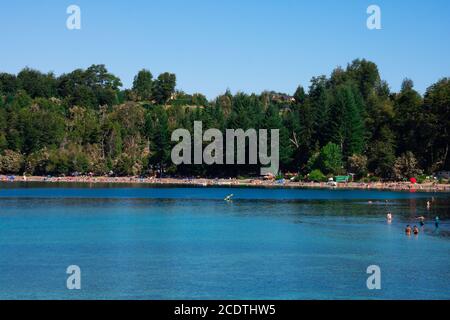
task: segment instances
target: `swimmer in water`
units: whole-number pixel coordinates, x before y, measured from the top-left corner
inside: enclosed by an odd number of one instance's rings
[[[407,225],[405,231],[406,235],[411,235],[412,230],[410,226],[411,225]]]
[[[435,220],[435,224],[436,228],[440,228],[439,227],[440,220],[438,216],[436,216]]]
[[[224,200],[227,201],[231,201],[233,196],[235,195],[233,194],[228,195],[227,198],[226,196]]]
[[[415,227],[414,225],[413,230],[414,235],[418,235],[419,233],[419,229],[416,225]]]
[[[421,216],[416,218],[418,221],[419,219],[420,226],[423,227],[424,225],[425,217]]]
[[[387,219],[388,221],[392,221],[392,214],[393,213],[389,212],[387,214]]]

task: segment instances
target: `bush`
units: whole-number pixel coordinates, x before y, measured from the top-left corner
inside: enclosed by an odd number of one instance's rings
[[[303,177],[300,173],[299,175],[296,175],[293,179],[292,181],[295,182],[300,182],[304,180],[305,179],[304,176]]]
[[[5,150],[0,156],[0,172],[1,172],[5,174],[17,174],[21,172],[23,168],[24,158],[20,153],[10,150]]]
[[[417,179],[417,183],[422,184],[425,182],[426,182],[426,181],[428,177],[425,175],[421,175],[416,178]]]
[[[313,170],[308,176],[308,180],[310,181],[317,182],[324,182],[328,179],[326,177],[320,170],[316,169],[317,170]]]

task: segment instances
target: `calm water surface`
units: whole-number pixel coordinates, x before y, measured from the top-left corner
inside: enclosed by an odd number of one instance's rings
[[[0,184],[0,299],[348,299],[450,299],[450,227],[449,222],[450,196],[446,194],[369,191],[358,191],[203,188],[160,188],[98,185],[94,186],[42,184]],[[66,268],[70,265],[79,265],[82,273],[82,290],[66,290]],[[382,290],[368,291],[366,268],[371,265],[379,265],[382,272]],[[408,237],[402,232],[406,224],[414,224],[416,215],[424,215],[428,220],[420,235]],[[394,222],[388,225],[384,219],[388,209],[394,213]],[[436,229],[432,220],[438,214],[442,221],[440,228]],[[230,193],[235,193],[235,201],[227,203],[222,199]],[[434,199],[431,210],[426,210],[426,201]]]

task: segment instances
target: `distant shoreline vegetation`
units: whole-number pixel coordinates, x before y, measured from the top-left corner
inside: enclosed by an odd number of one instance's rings
[[[121,80],[109,72],[104,65],[93,65],[85,70],[79,69],[57,77],[53,74],[26,68],[17,74],[0,73],[0,174],[25,174],[39,176],[51,175],[56,176],[80,174],[128,176],[154,175],[218,177],[247,177],[258,176],[260,167],[256,165],[174,165],[169,156],[176,143],[171,141],[171,132],[181,128],[193,133],[193,121],[202,121],[204,128],[217,128],[223,132],[227,129],[279,129],[279,147],[280,177],[287,173],[295,173],[298,180],[324,181],[331,176],[353,173],[356,180],[403,180],[415,177],[420,179],[439,171],[450,171],[449,143],[450,139],[450,78],[444,78],[429,87],[423,96],[414,90],[412,80],[406,78],[399,93],[391,92],[387,83],[381,79],[376,64],[366,60],[355,60],[345,68],[337,68],[328,76],[313,77],[307,90],[300,86],[293,95],[269,91],[258,94],[237,93],[233,95],[228,91],[209,102],[201,93],[189,94],[176,90],[176,75],[164,72],[154,79],[150,71],[142,69],[135,77],[132,88],[123,90]]]

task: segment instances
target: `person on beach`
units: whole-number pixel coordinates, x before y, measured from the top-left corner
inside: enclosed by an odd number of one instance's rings
[[[407,225],[405,231],[406,235],[411,235],[412,230],[410,226],[411,225]]]
[[[418,235],[419,233],[419,229],[416,225],[415,227],[414,225],[413,230],[414,235]]]

